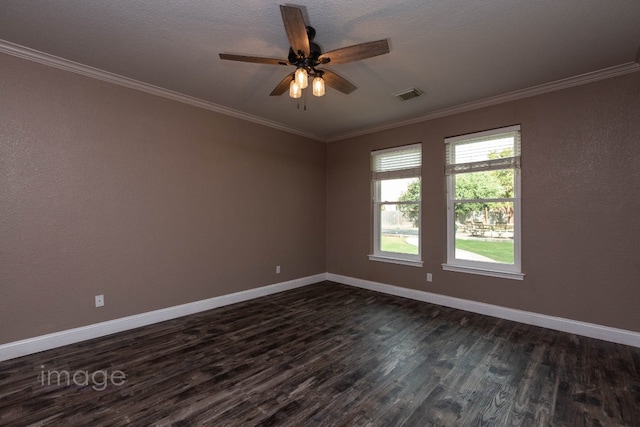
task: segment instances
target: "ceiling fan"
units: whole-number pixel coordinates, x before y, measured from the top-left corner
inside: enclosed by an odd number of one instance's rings
[[[312,91],[315,96],[323,96],[325,92],[325,84],[347,95],[354,91],[357,87],[331,70],[316,68],[322,65],[330,64],[334,65],[356,61],[384,54],[389,53],[389,47],[387,39],[354,45],[334,50],[323,54],[321,48],[313,41],[316,33],[314,28],[305,24],[301,7],[280,5],[281,13],[285,30],[290,44],[288,59],[280,59],[219,53],[220,59],[272,65],[295,66],[296,70],[285,77],[271,92],[270,96],[279,96],[289,90],[289,95],[293,98],[299,98],[302,94],[302,90],[308,87],[309,77],[313,78]]]

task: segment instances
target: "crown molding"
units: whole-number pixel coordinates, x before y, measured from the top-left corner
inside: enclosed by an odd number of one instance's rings
[[[0,39],[0,52],[17,57],[103,81],[176,101],[200,108],[308,138],[328,143],[423,122],[447,116],[547,93],[640,71],[640,63],[635,61],[536,86],[437,110],[421,116],[410,119],[391,122],[340,134],[329,137],[325,137],[300,130],[276,122],[183,94],[122,76],[42,52]],[[636,60],[640,61],[640,49]]]
[[[319,141],[326,142],[326,139],[320,136],[289,127],[277,122],[239,111],[207,101],[146,83],[72,61],[6,41],[0,39],[0,52],[34,62],[85,76],[172,100],[232,117],[237,118],[265,126]]]
[[[470,111],[499,104],[573,87],[640,71],[640,63],[634,62],[627,63],[588,73],[507,93],[462,104],[438,110],[416,118],[386,123],[381,125],[358,130],[337,135],[327,138],[327,142],[334,142],[350,138],[423,122],[442,117]]]

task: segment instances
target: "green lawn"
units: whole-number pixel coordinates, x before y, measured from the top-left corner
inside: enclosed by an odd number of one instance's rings
[[[406,237],[397,236],[381,235],[381,250],[383,251],[399,253],[408,254],[418,254],[418,247],[410,244],[406,242]]]
[[[455,239],[456,248],[467,251],[487,257],[501,263],[513,264],[514,260],[514,245],[512,240],[498,241],[494,241],[466,239]]]
[[[497,262],[511,264],[514,262],[513,246],[513,240],[495,241],[468,239],[456,239],[456,248],[464,250],[490,258]],[[381,250],[387,252],[391,252],[407,254],[418,254],[418,247],[407,243],[405,236],[381,235]]]

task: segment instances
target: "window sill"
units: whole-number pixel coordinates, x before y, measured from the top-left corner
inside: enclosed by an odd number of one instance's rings
[[[523,280],[525,275],[523,273],[489,269],[465,266],[446,264],[442,264],[443,270],[448,271],[458,272],[481,275],[502,278],[517,280]]]
[[[369,260],[374,261],[392,263],[396,264],[412,266],[421,267],[423,266],[423,261],[419,260],[413,260],[409,259],[378,255],[368,255]]]

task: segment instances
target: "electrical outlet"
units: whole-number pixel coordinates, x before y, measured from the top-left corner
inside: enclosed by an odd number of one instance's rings
[[[280,265],[276,266],[276,274],[280,274],[280,266],[278,266]]]
[[[433,273],[427,273],[427,278],[426,276],[427,282],[431,282],[433,281],[432,274]]]
[[[95,307],[100,307],[104,306],[104,295],[96,295],[95,298]]]

